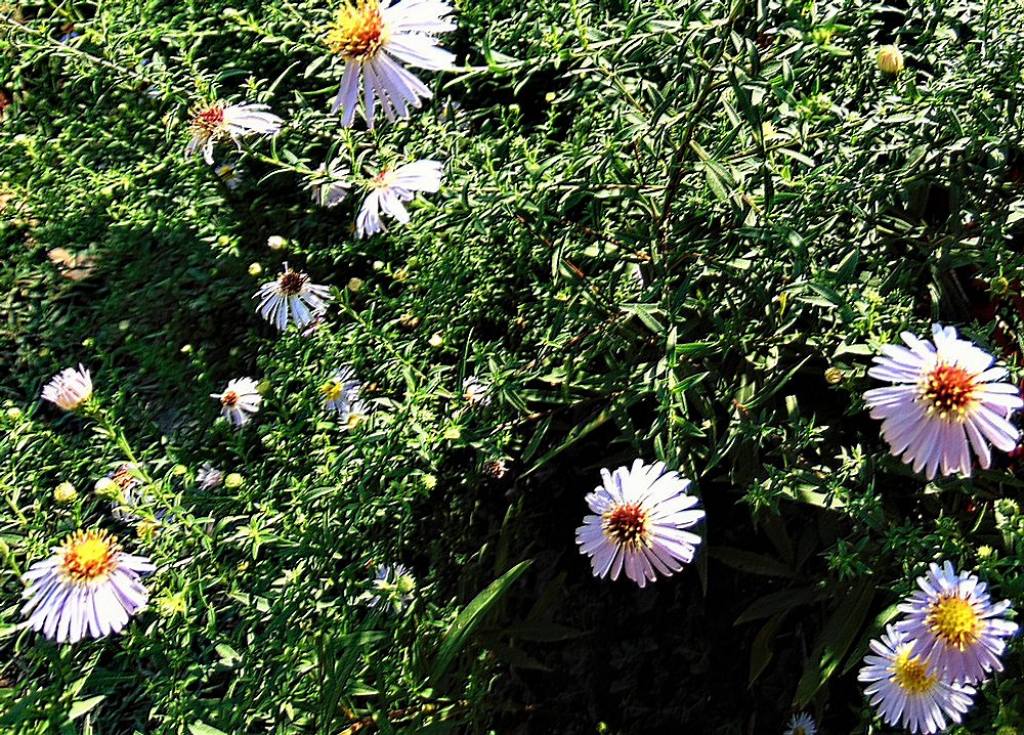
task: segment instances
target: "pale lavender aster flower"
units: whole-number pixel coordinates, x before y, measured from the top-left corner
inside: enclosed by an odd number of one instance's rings
[[[897,626],[914,645],[914,655],[926,661],[931,668],[946,681],[973,683],[983,681],[989,672],[1004,670],[1000,659],[1005,647],[1005,639],[1017,633],[1018,625],[1002,617],[1011,608],[1008,600],[992,604],[986,583],[979,582],[978,577],[965,571],[958,574],[952,564],[946,560],[942,566],[931,564],[927,575],[918,579],[919,589],[898,608],[907,615]]]
[[[369,606],[384,610],[389,609],[396,613],[401,612],[413,600],[416,587],[416,581],[410,570],[402,564],[378,566],[372,585],[372,592],[363,597]]]
[[[615,581],[624,569],[626,576],[643,588],[648,581],[655,582],[658,573],[669,577],[692,561],[701,536],[685,530],[697,524],[706,515],[703,510],[695,509],[699,499],[685,493],[691,482],[674,471],[667,471],[663,462],[648,465],[638,458],[628,470],[624,465],[613,472],[602,468],[603,483],[586,496],[586,502],[595,515],[587,515],[575,535],[582,554],[590,556],[594,575],[602,578],[608,575]]]
[[[86,637],[100,638],[121,631],[132,617],[145,607],[149,595],[139,579],[139,574],[156,571],[147,558],[125,554],[115,540],[104,531],[80,530],[68,536],[61,546],[52,548],[53,556],[32,565],[22,578],[27,586],[24,595],[28,600],[21,613],[28,617],[27,626],[60,643],[75,643]]]
[[[232,425],[239,427],[247,423],[249,419],[259,411],[262,403],[262,397],[259,391],[257,382],[249,377],[244,377],[230,380],[225,390],[218,394],[211,394],[211,397],[219,400],[221,404],[221,413]]]
[[[289,269],[285,262],[283,272],[277,279],[263,284],[252,298],[260,300],[257,310],[263,318],[282,331],[287,328],[289,321],[294,322],[300,330],[312,323],[317,316],[325,310],[331,298],[330,287],[311,283],[307,274]]]
[[[362,386],[351,367],[343,366],[337,370],[333,376],[321,386],[321,392],[326,407],[336,412],[347,428],[353,428],[366,416],[367,410],[366,406],[360,398],[360,393]]]
[[[949,722],[958,723],[971,706],[975,691],[972,687],[947,682],[931,670],[923,660],[912,653],[913,644],[895,627],[890,624],[880,640],[873,640],[870,644],[871,652],[865,658],[858,679],[868,685],[865,690],[871,704],[888,725],[927,735],[943,730]]]
[[[200,490],[210,490],[220,486],[223,482],[224,478],[224,473],[219,469],[213,467],[210,463],[206,463],[196,472],[196,482]]]
[[[67,368],[52,378],[42,391],[42,398],[51,402],[66,411],[73,411],[79,408],[92,396],[93,388],[89,371],[79,364],[78,369]]]
[[[924,470],[929,480],[941,469],[943,475],[958,473],[968,477],[971,473],[971,448],[984,469],[991,464],[990,444],[1003,451],[1012,451],[1019,441],[1019,431],[1007,420],[1011,413],[1024,405],[1018,387],[1002,380],[1008,375],[1004,367],[992,367],[995,358],[966,340],[958,339],[956,329],[934,324],[932,341],[922,340],[907,331],[901,335],[907,346],[887,345],[882,347],[882,355],[874,358],[876,365],[868,371],[871,376],[897,385],[869,390],[864,395],[872,417],[883,421],[881,431],[894,456],[900,456],[918,472]]]
[[[464,379],[462,386],[463,397],[468,404],[480,406],[486,406],[490,404],[492,399],[490,392],[490,384],[475,376],[471,376]]]
[[[800,713],[793,715],[788,724],[788,728],[783,735],[817,735],[817,728],[814,720],[808,713]]]
[[[362,111],[369,127],[373,129],[377,102],[388,120],[409,117],[412,108],[419,108],[422,100],[432,97],[430,90],[398,61],[429,70],[445,70],[453,67],[454,56],[437,45],[436,35],[454,30],[456,25],[450,18],[454,8],[445,0],[348,0],[339,10],[334,22],[328,27],[323,43],[345,62],[338,93],[332,105],[332,113],[341,110],[343,126],[351,126],[362,95]]]
[[[226,105],[222,102],[218,102],[195,110],[190,126],[192,137],[185,150],[186,156],[191,156],[200,151],[207,164],[213,165],[213,147],[219,141],[226,138],[231,140],[240,149],[240,139],[253,135],[277,135],[283,123],[282,119],[268,112],[270,106],[263,104],[247,104]]]
[[[337,158],[328,163],[321,163],[311,177],[307,185],[310,190],[313,202],[319,206],[327,208],[333,208],[342,202],[346,197],[351,186],[349,179],[350,169]]]
[[[357,235],[363,238],[386,230],[381,217],[382,211],[403,224],[409,223],[410,216],[403,203],[413,199],[417,191],[433,193],[439,191],[441,183],[443,163],[431,160],[418,160],[394,169],[384,169],[371,179],[368,185],[370,191],[364,200],[357,218]]]

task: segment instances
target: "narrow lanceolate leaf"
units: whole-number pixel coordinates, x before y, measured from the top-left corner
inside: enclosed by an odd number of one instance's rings
[[[441,681],[454,661],[463,650],[477,627],[491,609],[497,604],[512,585],[526,570],[533,560],[525,560],[510,569],[481,592],[463,609],[447,631],[440,645],[429,677],[435,685]]]
[[[807,662],[802,676],[798,684],[794,704],[798,707],[805,706],[819,689],[836,671],[846,656],[864,623],[875,591],[872,580],[865,578],[859,582],[842,597],[818,638],[812,654]]]

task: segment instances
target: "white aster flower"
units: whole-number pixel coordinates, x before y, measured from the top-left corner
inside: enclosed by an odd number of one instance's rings
[[[239,427],[247,423],[249,419],[259,411],[262,403],[262,397],[258,389],[258,383],[253,379],[245,377],[230,380],[225,390],[219,394],[211,394],[211,397],[219,400],[221,404],[221,413],[232,425]]]
[[[312,323],[317,315],[326,310],[327,305],[331,298],[330,287],[311,283],[308,275],[302,272],[290,270],[285,262],[284,270],[276,280],[264,283],[253,297],[260,300],[257,310],[263,318],[282,331],[287,328],[289,321],[293,321],[300,330]]]
[[[914,654],[927,662],[932,669],[946,681],[973,683],[983,681],[989,671],[1003,671],[1000,658],[1005,647],[1005,639],[1017,632],[1018,626],[1002,617],[1011,608],[1008,600],[992,604],[985,584],[968,572],[958,573],[948,560],[941,566],[931,563],[928,575],[917,580],[920,590],[911,595],[899,608],[907,617],[897,625],[914,645]]]
[[[466,377],[462,384],[463,396],[466,402],[472,405],[485,406],[490,405],[492,398],[490,392],[490,384],[475,376]]]
[[[870,644],[871,652],[864,658],[865,664],[859,672],[858,680],[868,684],[865,690],[871,704],[888,725],[908,729],[912,733],[923,733],[927,735],[943,730],[949,721],[958,723],[971,706],[975,690],[971,687],[948,683],[930,670],[926,663],[912,652],[913,646],[896,627],[890,625],[880,640],[873,640]]]
[[[66,411],[73,411],[79,408],[92,396],[93,388],[89,371],[79,364],[78,369],[67,368],[52,378],[42,391],[42,397]]]
[[[197,472],[195,477],[197,485],[200,490],[210,490],[220,486],[224,480],[224,473],[219,469],[213,467],[210,463],[205,463]]]
[[[396,613],[401,612],[413,600],[416,587],[416,580],[408,568],[401,564],[378,566],[372,585],[372,592],[366,594],[363,598],[369,606],[382,610],[390,610]]]
[[[967,341],[959,339],[955,329],[935,324],[933,328],[933,342],[919,339],[907,331],[901,335],[907,346],[885,345],[869,372],[870,376],[896,384],[867,391],[864,395],[872,417],[883,421],[881,431],[894,456],[900,456],[918,472],[924,470],[929,480],[940,470],[945,475],[957,473],[968,477],[971,473],[971,448],[982,467],[989,468],[991,461],[990,444],[1003,451],[1012,451],[1019,441],[1019,430],[1008,421],[1009,414],[1024,405],[1018,387],[1002,380],[1008,375],[1005,368],[992,366],[995,358]]]
[[[432,97],[430,90],[398,61],[431,71],[453,68],[454,55],[437,46],[436,35],[454,30],[456,24],[449,18],[454,8],[445,0],[347,0],[328,29],[323,42],[346,63],[332,112],[342,111],[342,125],[352,126],[362,90],[362,110],[369,128],[373,127],[377,102],[388,120],[408,117],[412,108],[420,108],[421,100]]]
[[[144,608],[149,595],[139,580],[139,574],[156,570],[148,559],[123,553],[115,538],[103,531],[79,530],[68,536],[61,546],[53,548],[53,556],[32,565],[22,578],[27,586],[24,595],[28,600],[21,613],[28,617],[27,626],[60,643],[67,642],[74,643],[86,637],[100,638],[122,630],[131,617]]]
[[[283,123],[282,119],[268,112],[270,106],[262,104],[246,104],[228,105],[218,102],[195,111],[190,126],[192,137],[186,148],[186,156],[191,156],[201,151],[206,164],[213,165],[213,147],[219,141],[228,137],[240,149],[240,139],[253,135],[276,135]]]
[[[338,369],[332,377],[320,387],[325,405],[328,409],[335,411],[346,428],[353,428],[366,417],[367,410],[365,404],[360,398],[362,384],[357,378],[353,370],[348,365]]]
[[[334,159],[329,163],[321,163],[311,177],[307,185],[311,192],[311,198],[316,205],[327,208],[332,208],[341,203],[346,197],[351,186],[349,179],[350,169],[338,159]]]
[[[788,728],[783,735],[817,735],[817,728],[814,720],[808,713],[800,713],[792,716],[788,724]]]
[[[364,200],[357,218],[357,234],[361,237],[369,236],[386,230],[381,217],[381,210],[403,224],[408,223],[410,216],[403,203],[413,199],[416,191],[433,193],[439,191],[441,183],[443,166],[440,162],[429,160],[419,160],[394,169],[384,169],[370,180],[369,185],[370,192]]]
[[[627,576],[643,588],[648,581],[655,581],[658,573],[669,577],[692,561],[700,536],[685,530],[693,526],[705,516],[705,511],[695,508],[699,499],[686,493],[690,481],[667,469],[662,462],[648,465],[638,458],[630,469],[621,466],[613,472],[601,469],[603,484],[586,496],[586,502],[596,515],[587,515],[575,535],[582,554],[590,556],[594,575],[602,578],[608,575],[615,581],[624,569]]]

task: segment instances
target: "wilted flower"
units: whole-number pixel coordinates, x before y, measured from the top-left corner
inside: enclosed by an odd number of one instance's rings
[[[351,186],[349,179],[350,169],[342,163],[341,159],[334,159],[328,163],[321,163],[314,174],[310,178],[307,188],[311,189],[311,196],[314,203],[321,207],[332,208],[341,203],[346,197]]]
[[[928,575],[917,580],[920,588],[899,607],[907,616],[897,627],[913,642],[913,654],[926,662],[932,670],[946,681],[972,683],[984,680],[988,672],[1004,670],[1000,658],[1005,647],[1005,639],[1015,634],[1019,626],[1003,617],[1010,607],[1008,600],[992,604],[985,583],[980,583],[978,577],[967,572],[958,573],[948,560],[941,566],[931,563]]]
[[[463,396],[468,404],[481,406],[488,406],[491,402],[490,385],[476,376],[470,376],[465,378],[462,385]]]
[[[958,723],[971,706],[974,688],[948,683],[931,671],[923,660],[912,653],[913,646],[896,627],[889,625],[881,640],[873,640],[870,644],[871,652],[864,658],[865,664],[858,676],[860,681],[868,684],[865,690],[871,704],[889,726],[906,728],[912,733],[923,733],[927,735],[941,731],[947,726],[947,719]]]
[[[369,606],[384,610],[390,609],[396,613],[401,612],[413,599],[416,588],[416,580],[408,568],[401,564],[378,567],[372,585],[374,591],[363,597]]]
[[[788,728],[783,735],[816,735],[817,729],[814,719],[808,713],[800,713],[792,716],[788,724]]]
[[[52,378],[42,391],[42,397],[66,411],[73,411],[81,407],[92,396],[93,388],[89,371],[79,364],[78,369],[67,368]]]
[[[215,144],[225,138],[230,138],[240,150],[240,139],[253,135],[274,135],[280,130],[283,120],[267,111],[269,106],[262,104],[248,104],[228,105],[218,102],[196,110],[190,123],[192,138],[186,148],[186,156],[191,156],[200,151],[207,164],[214,165],[212,153]]]
[[[291,320],[301,329],[310,324],[317,315],[324,311],[331,298],[329,287],[311,283],[307,274],[289,269],[285,262],[283,273],[275,280],[263,284],[253,298],[260,300],[257,310],[263,318],[283,331]]]
[[[420,100],[431,98],[431,92],[419,79],[405,69],[395,58],[408,64],[430,70],[441,70],[453,67],[454,56],[437,45],[435,35],[454,30],[456,25],[448,18],[454,9],[444,0],[347,0],[328,29],[324,41],[328,48],[344,60],[345,66],[338,93],[332,106],[332,113],[341,110],[343,126],[352,125],[362,89],[363,93],[363,114],[369,127],[373,128],[377,101],[388,120],[408,117],[412,108],[420,107]]]
[[[897,384],[868,391],[863,395],[873,418],[882,420],[882,436],[890,446],[891,452],[913,466],[915,473],[924,470],[928,479],[932,479],[940,469],[944,475],[957,473],[967,476],[971,474],[971,448],[984,469],[992,463],[989,443],[1004,451],[1011,451],[1017,444],[1020,432],[1007,419],[1012,412],[1024,405],[1016,385],[1002,381],[1008,374],[1005,368],[992,366],[994,358],[968,341],[958,339],[956,329],[935,324],[932,329],[934,344],[905,331],[901,336],[908,347],[889,345],[882,346],[882,355],[874,358],[875,366],[868,371],[872,377]]]
[[[486,460],[483,466],[483,470],[485,474],[496,479],[501,479],[505,477],[508,471],[508,464],[505,458]]]
[[[121,631],[132,616],[144,608],[149,595],[139,580],[139,574],[155,571],[155,567],[146,558],[123,553],[115,538],[102,531],[79,531],[70,534],[60,547],[52,548],[53,556],[32,565],[22,577],[27,586],[24,595],[29,600],[22,609],[22,614],[28,616],[27,626],[58,642],[76,642],[87,636],[99,638]]]
[[[225,390],[219,394],[211,394],[211,397],[219,400],[221,404],[221,413],[232,425],[239,427],[243,425],[260,410],[262,399],[258,389],[258,383],[253,379],[245,377],[230,380]]]
[[[196,482],[200,490],[211,490],[221,485],[224,479],[224,474],[220,469],[214,468],[210,463],[205,463],[196,474]]]
[[[587,515],[575,534],[582,554],[590,556],[594,575],[602,578],[608,575],[615,581],[622,571],[642,588],[649,581],[656,581],[658,572],[668,577],[692,561],[700,536],[685,530],[695,525],[705,516],[705,512],[695,508],[699,499],[685,493],[691,482],[666,468],[661,461],[649,466],[638,458],[629,470],[624,465],[613,472],[601,469],[603,483],[585,498],[594,515]]]
[[[371,179],[368,186],[370,191],[364,200],[357,218],[357,233],[361,238],[387,230],[381,218],[381,210],[403,224],[408,223],[410,216],[403,203],[413,199],[417,191],[433,193],[439,191],[442,177],[442,163],[430,160],[419,160],[393,169],[384,169]]]
[[[345,366],[338,369],[332,377],[320,387],[326,407],[336,412],[342,422],[349,428],[353,427],[366,416],[366,408],[359,396],[362,386],[351,367]]]
[[[885,45],[880,48],[877,54],[876,60],[878,67],[882,72],[895,75],[900,73],[904,68],[904,59],[902,54],[898,47],[894,45]]]

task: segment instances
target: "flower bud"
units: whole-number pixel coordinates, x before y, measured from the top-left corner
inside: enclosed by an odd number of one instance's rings
[[[844,374],[841,369],[834,367],[830,367],[825,371],[824,376],[827,382],[831,385],[836,385],[842,382],[844,378]]]
[[[362,289],[364,285],[364,281],[361,279],[356,277],[352,277],[349,281],[347,285],[347,289],[353,293],[358,293]]]
[[[95,494],[101,497],[113,500],[119,498],[121,494],[121,488],[115,481],[108,477],[100,478],[95,484],[94,489]]]
[[[224,480],[224,486],[230,489],[234,489],[239,487],[244,483],[244,479],[242,475],[238,473],[229,473]]]
[[[73,502],[77,496],[77,492],[73,484],[67,481],[65,481],[56,486],[53,492],[53,497],[56,502],[61,504]]]
[[[22,411],[17,407],[12,407],[7,409],[6,414],[7,418],[13,421],[19,420],[22,416]]]
[[[248,272],[250,276],[259,276],[262,272],[262,266],[257,262],[252,262],[248,268]]]
[[[438,333],[433,333],[429,340],[429,345],[433,348],[440,348],[443,344],[443,337]]]
[[[271,250],[277,251],[285,248],[288,241],[284,237],[277,235],[273,235],[268,238],[267,245]]]
[[[883,73],[895,75],[900,73],[904,68],[904,57],[896,45],[885,45],[879,50],[876,59],[878,67]]]

